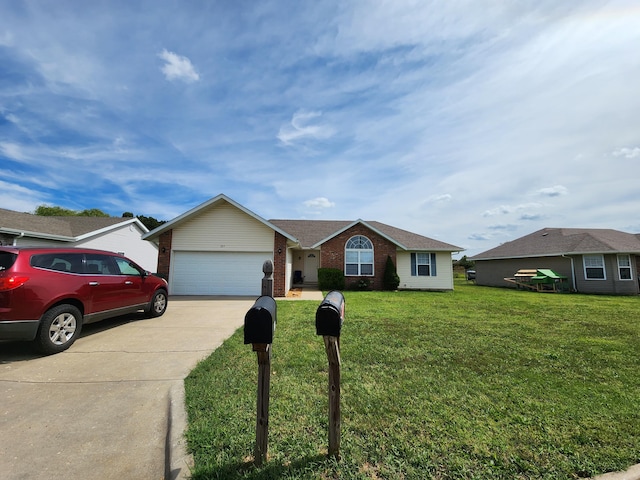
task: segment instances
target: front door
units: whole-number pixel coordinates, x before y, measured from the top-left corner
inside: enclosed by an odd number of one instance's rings
[[[304,270],[304,283],[318,283],[318,275],[317,271],[319,266],[319,259],[320,251],[305,251]]]

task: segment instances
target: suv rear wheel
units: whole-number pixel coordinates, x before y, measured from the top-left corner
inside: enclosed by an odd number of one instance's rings
[[[63,304],[52,308],[45,313],[42,318],[38,333],[35,340],[38,348],[42,353],[51,354],[62,352],[71,346],[75,341],[79,335],[82,327],[82,316],[79,310],[73,305]]]

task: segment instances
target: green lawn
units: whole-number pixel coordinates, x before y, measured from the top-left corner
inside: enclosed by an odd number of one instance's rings
[[[640,298],[537,293],[475,286],[458,280],[454,292],[345,292],[346,311],[341,340],[342,407],[341,460],[327,459],[328,436],[328,366],[322,338],[315,335],[315,311],[319,302],[278,301],[278,322],[273,347],[268,461],[259,469],[251,464],[255,440],[257,359],[250,345],[243,345],[242,329],[196,368],[185,381],[189,425],[186,438],[195,459],[194,479],[544,479],[573,479],[626,468],[640,460]]]

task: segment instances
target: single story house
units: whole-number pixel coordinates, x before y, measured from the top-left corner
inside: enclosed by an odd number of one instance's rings
[[[391,256],[400,278],[400,289],[439,290],[453,290],[452,252],[463,250],[458,247],[381,223],[362,221],[266,220],[224,195],[220,194],[144,235],[144,239],[157,242],[159,246],[157,272],[168,279],[170,292],[174,295],[259,295],[261,291],[262,267],[266,260],[273,260],[274,296],[283,297],[294,285],[294,281],[317,285],[318,268],[337,268],[345,273],[348,285],[365,278],[376,289],[382,289],[382,281],[387,257]]]
[[[133,260],[147,270],[155,272],[157,264],[158,248],[156,244],[142,239],[143,234],[148,233],[148,229],[136,218],[63,216],[42,216],[3,209],[0,209],[0,245],[25,246],[82,247],[99,249],[121,253]]]
[[[507,287],[516,285],[506,282],[504,278],[512,277],[519,269],[549,269],[568,278],[570,290],[575,292],[622,295],[638,295],[640,291],[640,235],[627,233],[611,229],[549,228],[545,228],[471,257],[470,260],[475,261],[476,281],[478,285]]]

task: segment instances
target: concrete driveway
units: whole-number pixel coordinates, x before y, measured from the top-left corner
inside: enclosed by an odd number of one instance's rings
[[[211,298],[171,297],[165,316],[148,320],[140,315],[131,315],[86,326],[82,335],[70,349],[60,354],[43,357],[32,352],[27,344],[0,342],[0,477],[7,480],[26,479],[33,480],[57,478],[74,479],[177,479],[189,474],[182,435],[185,425],[183,380],[199,361],[206,357],[243,324],[245,314],[256,298]]]

